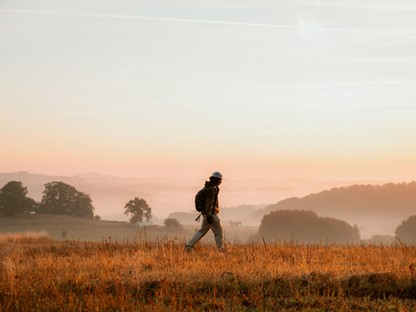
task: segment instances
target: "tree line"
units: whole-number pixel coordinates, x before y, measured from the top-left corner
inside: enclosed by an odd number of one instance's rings
[[[0,189],[0,217],[6,217],[21,214],[31,214],[36,213],[75,216],[90,219],[94,218],[94,207],[90,196],[84,193],[79,191],[74,187],[68,184],[57,181],[46,183],[40,203],[27,196],[29,190],[19,181],[10,181]],[[142,222],[145,218],[147,221],[152,217],[151,208],[144,199],[136,197],[128,201],[124,207],[124,214],[130,217],[130,223]],[[96,220],[101,218],[99,216],[95,216]]]

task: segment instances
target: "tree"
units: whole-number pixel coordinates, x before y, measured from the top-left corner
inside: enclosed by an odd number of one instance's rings
[[[319,217],[314,211],[286,210],[278,211],[274,211],[269,214],[264,216],[258,232],[268,240],[274,240],[278,239],[288,241],[303,243],[330,243],[351,244],[358,243],[360,239],[358,228],[350,226],[346,221],[325,217]]]
[[[75,189],[74,187],[62,182],[51,182],[46,184],[45,183],[45,188],[41,202],[39,206],[38,212],[48,214],[54,214],[76,216],[92,219],[93,217],[93,212],[94,208],[90,196]]]
[[[138,222],[142,222],[144,217],[145,217],[148,222],[151,217],[151,208],[146,202],[144,199],[140,199],[136,197],[134,199],[129,201],[125,206],[125,210],[124,214],[127,215],[131,215],[130,222],[134,224]]]
[[[408,244],[415,245],[416,243],[416,215],[412,215],[414,216],[410,216],[407,220],[402,222],[402,224],[397,227],[395,231],[396,238],[400,240],[402,242]]]
[[[177,219],[173,218],[167,218],[166,220],[165,218],[164,225],[168,228],[174,228],[179,229],[177,228],[182,228],[181,224],[180,223]]]
[[[10,181],[0,189],[0,215],[9,216],[22,213],[27,213],[32,212],[36,210],[37,205],[36,201],[31,198],[27,197],[28,192],[26,187],[19,181]]]

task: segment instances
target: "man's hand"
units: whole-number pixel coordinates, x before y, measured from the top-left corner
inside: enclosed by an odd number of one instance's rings
[[[211,225],[212,223],[213,225],[214,220],[214,216],[212,215],[207,215],[207,223]]]

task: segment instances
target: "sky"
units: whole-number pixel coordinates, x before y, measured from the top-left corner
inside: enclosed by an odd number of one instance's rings
[[[185,178],[205,178],[213,171],[222,171],[225,180],[288,177],[341,180],[381,179],[391,181],[412,181],[416,173],[416,2],[408,0],[133,0],[118,1],[102,0],[65,0],[0,0],[0,172],[27,171],[34,173],[68,175],[90,172],[130,177]]]

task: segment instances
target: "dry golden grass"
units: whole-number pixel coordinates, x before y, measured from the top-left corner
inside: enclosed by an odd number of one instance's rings
[[[40,240],[43,238],[47,238],[48,236],[47,232],[41,231],[36,232],[34,231],[30,231],[28,232],[24,232],[4,233],[0,234],[0,244],[11,243],[27,241],[32,242],[30,241],[35,241]]]
[[[0,311],[214,311],[282,311],[306,310],[311,311],[411,311],[416,309],[416,278],[413,266],[416,261],[416,248],[399,245],[390,247],[372,246],[272,245],[230,245],[226,253],[221,253],[211,246],[198,246],[190,253],[184,252],[183,245],[168,241],[132,243],[111,242],[53,241],[42,235],[0,236]]]

